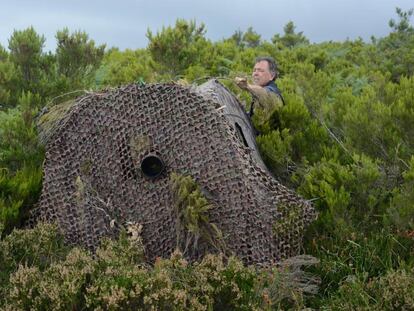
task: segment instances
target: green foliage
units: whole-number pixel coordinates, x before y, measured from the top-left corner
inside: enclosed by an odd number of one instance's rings
[[[65,258],[67,251],[63,243],[63,238],[59,233],[56,225],[46,224],[42,224],[30,229],[15,229],[11,234],[6,236],[0,241],[1,247],[1,253],[2,273],[9,273],[15,271],[19,265],[32,266],[36,266],[42,271],[55,260]]]
[[[177,221],[177,244],[184,255],[191,254],[202,253],[203,243],[207,243],[208,246],[213,246],[218,252],[225,252],[226,248],[221,231],[215,224],[210,222],[208,212],[215,207],[211,202],[210,204],[201,192],[200,188],[191,176],[183,176],[172,172],[170,179],[171,181],[171,189],[174,196],[176,217]]]
[[[384,180],[385,176],[381,172],[374,162],[369,158],[364,156],[360,157],[355,155],[353,163],[345,165],[338,163],[339,160],[322,158],[321,161],[306,169],[306,172],[299,172],[294,176],[294,180],[301,183],[297,190],[306,197],[314,198],[316,207],[322,212],[321,217],[326,217],[323,222],[327,225],[333,226],[331,230],[339,230],[342,225],[348,226],[353,223],[358,224],[363,223],[369,227],[382,221],[376,216],[383,213],[389,198]]]
[[[148,51],[143,49],[139,50],[127,50],[123,52],[116,50],[111,51],[105,55],[100,68],[97,73],[97,82],[99,86],[115,86],[142,81],[151,82],[154,78],[153,69],[152,71],[153,62]]]
[[[80,87],[86,87],[90,86],[93,80],[96,69],[98,68],[104,55],[105,45],[95,46],[95,42],[89,39],[89,37],[85,32],[77,31],[70,35],[68,28],[64,28],[63,30],[57,32],[56,36],[57,42],[56,54],[57,70],[58,75],[63,79],[67,79],[66,84],[72,89],[76,89]]]
[[[8,232],[13,227],[20,224],[27,217],[27,213],[29,209],[36,201],[40,193],[42,173],[41,166],[43,159],[43,148],[39,145],[35,128],[33,106],[39,105],[39,97],[31,94],[32,93],[22,94],[20,101],[21,109],[15,108],[2,113],[0,110],[0,222]]]
[[[129,236],[123,231],[118,241],[104,240],[93,258],[88,252],[78,248],[69,249],[62,244],[62,238],[55,226],[47,225],[39,225],[31,230],[16,230],[0,242],[0,261],[2,265],[0,289],[0,308],[7,310],[20,309],[43,310],[47,309],[58,310],[76,309],[135,310],[262,310],[303,306],[302,294],[305,290],[298,282],[298,270],[291,271],[291,264],[284,265],[281,269],[266,269],[258,270],[252,267],[246,267],[237,259],[233,257],[226,259],[218,255],[207,255],[201,262],[188,263],[178,251],[174,252],[169,259],[158,259],[152,267],[144,262],[144,250],[139,236]]]
[[[211,63],[208,63],[208,68],[213,76],[230,75],[231,71],[235,69],[234,67],[236,63],[235,59],[237,58],[238,54],[238,48],[237,43],[231,40],[224,40],[220,42],[218,42],[214,45],[209,53],[214,56],[209,59]]]
[[[239,29],[237,30],[236,30],[230,38],[230,40],[234,42],[238,47],[242,47],[243,45],[243,32]]]
[[[15,85],[17,81],[17,72],[16,67],[13,62],[9,61],[9,55],[5,49],[0,45],[0,110],[6,107],[11,106],[12,100],[12,94],[17,91]]]
[[[295,29],[296,27],[292,21],[289,21],[284,27],[284,34],[285,35],[281,36],[277,34],[273,36],[272,41],[276,45],[280,43],[284,46],[288,48],[291,48],[298,45],[303,44],[309,44],[309,40],[303,35],[303,32],[295,33]]]
[[[407,238],[395,236],[392,232],[384,229],[376,232],[367,233],[361,233],[356,230],[344,230],[343,226],[324,235],[319,235],[314,237],[307,246],[307,251],[317,255],[320,260],[320,265],[310,271],[322,277],[322,281],[318,297],[312,299],[309,303],[310,306],[316,306],[320,307],[323,302],[336,295],[341,285],[350,279],[356,279],[360,278],[365,280],[385,275],[388,271],[402,267],[407,263],[412,266],[412,250],[414,243]]]
[[[41,65],[43,54],[43,49],[45,41],[45,37],[37,34],[33,27],[31,27],[22,31],[15,30],[9,40],[10,58],[13,63],[17,66],[22,82],[23,89],[34,92],[39,84],[39,80],[41,77]]]
[[[261,36],[256,32],[254,31],[252,27],[249,27],[245,33],[244,33],[242,38],[243,42],[246,46],[250,48],[254,48],[259,46],[261,40]]]
[[[0,273],[0,306],[4,305],[5,294],[9,289],[10,275],[17,271],[20,267],[24,267],[38,271],[44,271],[54,260],[63,259],[66,255],[67,251],[63,244],[63,239],[58,233],[56,226],[48,225],[40,225],[31,230],[14,230],[12,234],[5,237],[0,243]]]
[[[404,12],[400,8],[396,8],[396,12],[400,21],[390,20],[389,25],[393,30],[388,37],[383,38],[378,41],[378,48],[381,53],[380,59],[381,63],[380,68],[391,73],[393,81],[398,81],[403,76],[412,76],[414,72],[414,57],[410,51],[412,51],[414,47],[414,29],[412,25],[410,25],[410,20],[413,14],[413,9]]]
[[[241,49],[248,48],[258,48],[262,42],[261,37],[260,33],[259,35],[250,25],[245,32],[241,31],[240,29],[235,31],[232,36],[228,39],[223,41],[226,42],[230,42],[236,46],[236,47]]]
[[[257,138],[257,143],[266,163],[274,174],[287,182],[289,178],[296,169],[303,164],[313,163],[319,160],[320,156],[324,154],[324,150],[332,145],[329,139],[326,131],[315,118],[311,115],[302,98],[296,94],[292,93],[287,89],[284,95],[286,104],[281,107],[276,107],[271,111],[263,111],[260,109],[255,109],[255,115],[253,119],[255,126],[261,134]]]
[[[36,202],[40,194],[42,176],[42,172],[41,168],[22,167],[14,174],[10,174],[3,169],[0,173],[0,221],[3,225],[6,231],[10,231],[11,227],[20,226],[24,220],[28,217],[28,211],[32,205]]]
[[[359,278],[348,278],[342,282],[337,295],[331,299],[323,306],[322,310],[412,310],[414,307],[414,270],[399,269],[389,271],[385,276],[368,279],[363,277]]]
[[[375,159],[381,159],[388,160],[393,147],[398,145],[398,136],[395,130],[395,126],[392,121],[391,112],[392,108],[376,100],[372,89],[367,89],[360,96],[354,99],[353,104],[343,116],[343,127],[344,135],[348,141],[347,145],[357,150],[370,156]]]
[[[404,181],[399,188],[394,189],[393,197],[392,199],[390,208],[387,210],[386,221],[389,224],[393,226],[397,229],[407,233],[408,235],[412,235],[412,232],[414,232],[414,157],[412,155],[409,169],[402,174]]]
[[[174,78],[178,75],[183,74],[185,69],[189,67],[192,64],[200,62],[203,58],[203,54],[204,46],[208,43],[204,36],[205,32],[205,26],[202,24],[198,27],[195,21],[188,22],[184,20],[178,19],[174,27],[170,27],[164,28],[155,35],[148,29],[147,33],[147,37],[149,41],[148,49],[153,59],[159,66],[159,71],[163,74],[167,74],[170,78]]]
[[[410,157],[414,152],[414,142],[412,138],[414,133],[414,129],[411,125],[414,120],[414,94],[410,91],[414,86],[414,77],[412,76],[408,78],[401,78],[399,84],[390,83],[386,85],[387,90],[386,90],[389,103],[391,107],[391,113],[392,123],[394,123],[396,135],[399,139],[392,153],[394,158],[398,161],[409,161]]]
[[[284,130],[280,132],[279,130],[273,130],[266,134],[261,135],[257,137],[257,143],[261,154],[267,166],[272,169],[273,173],[280,178],[287,179],[290,175],[286,170],[293,161],[291,159],[291,148],[292,138],[288,130]]]

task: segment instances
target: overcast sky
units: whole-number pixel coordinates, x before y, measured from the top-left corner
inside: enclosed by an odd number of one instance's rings
[[[55,33],[67,26],[70,31],[83,30],[98,44],[106,43],[108,47],[116,46],[123,50],[127,48],[133,49],[147,47],[148,41],[145,35],[148,28],[154,32],[161,30],[163,26],[174,25],[176,18],[195,19],[197,23],[205,23],[207,31],[206,36],[214,41],[229,37],[238,29],[244,31],[250,26],[267,41],[276,33],[283,33],[283,26],[289,21],[294,21],[297,31],[302,31],[311,42],[338,41],[361,37],[365,40],[369,40],[371,36],[382,37],[389,33],[388,21],[392,18],[396,19],[395,7],[400,7],[405,11],[414,7],[414,0],[260,0],[202,0],[76,0],[0,0],[0,44],[7,48],[8,41],[14,30],[24,30],[32,25],[38,33],[46,37],[45,50],[54,50],[56,46]]]

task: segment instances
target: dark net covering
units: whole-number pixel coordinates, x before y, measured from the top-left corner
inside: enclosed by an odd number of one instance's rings
[[[233,97],[222,85],[216,83],[206,90],[186,87],[174,84],[157,84],[144,86],[132,85],[104,92],[89,94],[78,99],[68,111],[56,124],[46,146],[43,187],[39,205],[33,216],[37,220],[57,222],[69,243],[84,245],[93,251],[98,246],[100,238],[106,236],[116,236],[120,227],[128,222],[142,225],[142,236],[148,260],[169,256],[180,243],[177,239],[177,220],[170,178],[171,173],[192,176],[214,207],[208,211],[208,220],[222,232],[222,239],[229,252],[238,256],[247,264],[269,264],[299,253],[305,226],[315,218],[314,209],[309,203],[279,183],[264,169],[259,166],[253,154],[253,150],[240,140],[240,136],[218,98]],[[143,163],[155,176],[144,174],[142,167]],[[206,246],[203,251],[216,252],[215,248]],[[228,95],[213,97],[214,93],[224,93]]]

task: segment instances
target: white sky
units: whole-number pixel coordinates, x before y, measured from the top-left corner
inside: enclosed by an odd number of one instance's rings
[[[260,0],[202,0],[90,0],[0,0],[0,44],[7,48],[9,39],[14,30],[23,30],[31,26],[39,33],[46,37],[45,50],[54,50],[56,46],[55,33],[67,26],[71,32],[78,30],[84,31],[98,44],[106,43],[108,47],[116,46],[122,50],[128,48],[133,49],[147,47],[148,41],[145,35],[148,28],[154,32],[161,30],[162,26],[174,25],[176,18],[195,19],[197,23],[205,23],[207,31],[206,36],[214,41],[229,37],[238,29],[244,31],[251,25],[256,32],[262,35],[262,39],[269,40],[276,33],[283,34],[283,26],[290,20],[296,24],[296,31],[303,31],[305,36],[312,42],[337,41],[361,37],[367,41],[371,36],[382,37],[389,33],[388,21],[392,18],[396,19],[395,7],[400,7],[405,11],[414,7],[414,0]]]

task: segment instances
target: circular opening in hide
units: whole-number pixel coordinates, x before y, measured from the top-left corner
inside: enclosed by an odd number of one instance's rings
[[[163,162],[158,156],[154,155],[147,155],[141,162],[141,169],[144,175],[150,178],[154,178],[160,175],[164,169],[165,167]]]

